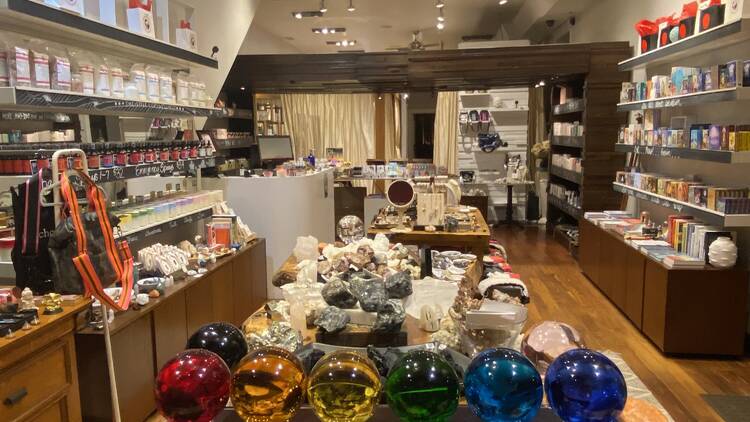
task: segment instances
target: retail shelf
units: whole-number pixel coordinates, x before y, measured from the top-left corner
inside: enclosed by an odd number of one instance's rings
[[[583,99],[577,99],[569,101],[564,104],[555,105],[553,111],[553,115],[559,116],[569,114],[584,112],[585,106]]]
[[[551,136],[551,145],[568,147],[579,148],[583,148],[585,140],[583,136]]]
[[[220,164],[216,161],[224,161],[219,158],[215,157],[152,163],[130,166],[95,169],[90,169],[89,174],[94,182],[99,183],[104,183],[136,178],[161,175],[170,176],[176,173],[183,173],[187,171],[193,171],[199,168],[205,168],[214,167]]]
[[[664,196],[656,194],[615,182],[613,184],[614,190],[634,197],[638,199],[649,201],[660,206],[673,209],[679,212],[688,214],[700,219],[706,223],[722,227],[750,227],[750,214],[724,214],[716,211],[701,207]]]
[[[629,111],[633,111],[691,106],[714,103],[723,102],[745,100],[750,99],[750,88],[734,87],[681,95],[650,100],[645,100],[630,102],[618,103],[617,108],[619,112]]]
[[[656,157],[677,158],[731,164],[746,163],[750,163],[750,151],[737,152],[727,151],[701,150],[682,148],[655,146],[616,144],[614,149],[618,152],[631,153]]]
[[[118,234],[114,237],[118,239],[125,239],[128,243],[132,243],[144,240],[148,238],[179,227],[187,224],[191,224],[209,217],[213,216],[213,206],[208,206],[185,214],[168,221],[151,224],[143,227]]]
[[[242,109],[238,109],[226,108],[226,117],[233,119],[248,120],[253,120],[253,114],[252,110]]]
[[[144,117],[167,116],[220,117],[224,115],[224,111],[216,108],[194,107],[180,105],[128,100],[75,93],[25,87],[1,87],[0,92],[0,108],[34,111],[46,111],[78,114],[83,113]]]
[[[576,219],[580,218],[583,214],[581,209],[569,204],[565,201],[550,194],[546,197],[548,198],[548,203],[554,206],[568,215]]]
[[[253,137],[251,136],[249,137],[241,138],[219,139],[215,139],[212,141],[214,145],[218,150],[235,149],[249,148],[254,142]]]
[[[685,57],[691,56],[729,46],[750,39],[750,25],[746,19],[741,19],[726,23],[665,46],[631,58],[619,63],[617,68],[621,71],[627,71],[674,62]]]
[[[493,109],[489,111],[496,126],[514,126],[527,125],[528,121],[528,110],[510,109]]]
[[[582,174],[580,173],[557,166],[551,165],[550,168],[550,174],[563,179],[570,182],[580,185],[582,180]]]
[[[165,65],[175,68],[182,66],[198,65],[218,69],[218,61],[212,58],[157,39],[144,36],[118,27],[105,24],[98,21],[44,5],[40,2],[28,0],[0,0],[0,25],[4,30],[21,33],[58,42],[103,54],[114,54],[148,63]]]
[[[481,108],[485,109],[489,107],[492,99],[492,95],[488,93],[461,93],[460,97],[462,108]]]

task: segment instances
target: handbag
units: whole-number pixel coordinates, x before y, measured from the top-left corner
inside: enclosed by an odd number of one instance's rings
[[[48,240],[54,229],[54,212],[53,208],[41,206],[42,192],[45,180],[51,180],[51,173],[49,169],[39,171],[17,186],[11,188],[12,203],[14,215],[14,220],[17,234],[12,252],[12,260],[16,277],[16,284],[20,289],[29,288],[35,295],[41,295],[54,291],[53,276],[50,254],[48,250]]]
[[[133,258],[126,240],[119,242],[115,240],[112,225],[119,225],[119,220],[107,212],[106,203],[103,193],[87,174],[79,170],[61,173],[60,192],[65,204],[63,218],[56,228],[49,243],[55,277],[55,290],[59,293],[76,293],[94,297],[105,305],[117,310],[127,310],[133,289]],[[81,212],[76,192],[68,173],[74,174],[82,183],[85,188],[88,205],[86,212]],[[122,289],[117,299],[113,299],[103,289],[117,283]]]

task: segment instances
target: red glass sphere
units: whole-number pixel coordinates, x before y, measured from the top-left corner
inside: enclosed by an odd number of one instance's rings
[[[221,357],[209,351],[200,349],[191,349],[180,353],[167,362],[160,370],[156,379],[154,392],[159,413],[172,422],[209,422],[220,412],[224,409],[229,397],[231,374]]]

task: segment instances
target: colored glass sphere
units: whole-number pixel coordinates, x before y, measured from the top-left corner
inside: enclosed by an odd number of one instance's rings
[[[205,349],[215,353],[222,358],[229,368],[233,368],[248,352],[248,346],[243,334],[238,328],[231,324],[222,322],[218,322],[205,325],[199,328],[188,340],[186,348],[193,349]]]
[[[517,351],[503,348],[485,350],[476,356],[468,367],[464,378],[465,396],[469,407],[475,415],[485,422],[500,422],[515,421],[524,422],[533,420],[541,405],[543,397],[543,385],[541,377],[532,363]]]
[[[522,339],[521,348],[522,353],[534,364],[538,371],[544,373],[552,362],[561,354],[569,350],[582,348],[585,347],[581,336],[577,330],[571,326],[567,324],[555,321],[543,321],[530,328]]]
[[[411,422],[420,422],[424,421],[439,422],[445,421],[453,415],[457,409],[459,396],[459,380],[453,368],[443,357],[428,351],[420,350],[411,352],[404,356],[393,366],[388,375],[385,390],[388,403],[390,407],[402,421]]]
[[[307,397],[309,403],[320,420],[324,422],[365,422],[372,416],[379,401],[381,385],[380,377],[376,367],[370,359],[357,353],[348,351],[338,351],[329,354],[324,357],[314,366],[308,378]]]
[[[577,349],[563,353],[548,368],[545,378],[545,390],[549,404],[558,416],[565,421],[585,422],[590,421],[614,422],[624,407],[627,399],[627,390],[625,380],[622,374],[615,364],[607,357],[600,353],[585,349]]]
[[[229,397],[230,383],[230,372],[223,360],[217,355],[209,351],[200,349],[192,349],[180,353],[167,362],[160,370],[156,379],[154,391],[158,410],[164,417],[173,422],[209,422],[225,407]]]
[[[301,362],[295,355],[288,351],[277,347],[261,347],[250,351],[239,363],[232,377],[231,386],[231,398],[236,412],[246,421],[284,421],[289,420],[296,414],[302,403],[304,396],[304,370]]]

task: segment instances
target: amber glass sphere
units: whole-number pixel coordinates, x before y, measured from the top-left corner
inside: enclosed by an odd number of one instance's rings
[[[336,351],[325,356],[315,365],[308,379],[307,395],[309,403],[320,420],[324,422],[363,422],[369,420],[373,414],[378,403],[381,387],[380,377],[375,365],[370,359],[356,352],[344,351]]]
[[[253,422],[273,422],[290,420],[301,406],[304,396],[304,370],[302,364],[296,356],[286,350],[275,347],[261,347],[250,351],[239,363],[232,377],[231,388],[231,399],[236,412],[246,421]]]

